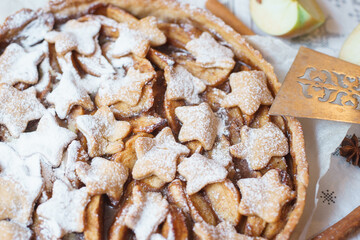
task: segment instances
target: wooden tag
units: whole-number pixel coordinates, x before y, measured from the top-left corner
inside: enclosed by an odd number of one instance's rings
[[[290,70],[287,75],[283,84],[274,101],[270,110],[270,115],[282,115],[338,121],[354,123],[360,123],[360,66],[326,55],[304,47],[301,47]]]

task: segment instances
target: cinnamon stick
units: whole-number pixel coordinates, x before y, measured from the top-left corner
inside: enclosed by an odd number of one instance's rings
[[[352,233],[358,229],[360,229],[360,206],[359,206],[346,216],[342,219],[321,233],[312,239],[313,240],[327,239],[338,240],[346,239],[348,235]]]
[[[254,35],[256,34],[243,23],[225,6],[218,1],[216,0],[207,0],[205,7],[216,16],[222,19],[225,23],[229,25],[235,30],[239,33],[243,35]]]

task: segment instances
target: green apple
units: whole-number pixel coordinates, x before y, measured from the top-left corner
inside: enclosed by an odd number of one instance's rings
[[[339,58],[352,63],[360,65],[360,23],[352,32],[344,43],[340,52]]]
[[[271,35],[285,37],[295,37],[310,32],[322,24],[325,20],[324,14],[315,0],[250,0],[250,10],[252,18],[258,27],[265,32]]]

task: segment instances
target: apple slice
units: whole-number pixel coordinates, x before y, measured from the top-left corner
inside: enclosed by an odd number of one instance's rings
[[[252,18],[258,27],[265,32],[271,35],[285,37],[295,37],[310,32],[322,24],[325,20],[324,14],[315,0],[250,0],[250,9]]]
[[[360,65],[360,49],[359,45],[360,39],[360,24],[359,24],[348,37],[344,43],[340,52],[339,58],[346,61],[356,64]]]

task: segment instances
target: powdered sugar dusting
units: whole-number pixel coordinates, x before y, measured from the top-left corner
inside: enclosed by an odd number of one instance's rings
[[[60,180],[56,180],[54,184],[52,198],[45,202],[39,205],[37,209],[37,214],[41,217],[52,226],[48,230],[52,233],[54,237],[59,238],[63,237],[66,233],[77,232],[82,232],[84,229],[84,216],[85,208],[90,199],[87,193],[85,187],[78,190],[70,190],[67,185]]]
[[[113,19],[108,17],[106,17],[102,15],[86,15],[82,18],[87,19],[89,19],[97,21],[103,26],[108,26],[114,29],[116,29],[117,28],[119,23]]]
[[[35,46],[34,47],[42,49],[42,50],[45,54],[45,56],[39,66],[39,72],[40,78],[37,84],[35,86],[34,84],[35,89],[39,92],[41,92],[45,91],[50,88],[51,81],[52,75],[51,77],[51,72],[53,72],[53,70],[50,64],[49,53],[49,46],[47,42],[45,40],[44,42]]]
[[[191,151],[185,146],[176,142],[171,130],[169,127],[165,127],[154,139],[146,137],[138,138],[135,143],[135,147],[138,160],[135,163],[132,174],[134,179],[140,179],[154,175],[166,182],[170,182],[175,178],[177,161],[181,155],[186,155]]]
[[[178,166],[178,172],[187,179],[187,183],[186,190],[189,195],[193,194],[199,191],[208,184],[221,181],[225,179],[227,175],[227,170],[223,166],[219,164],[215,161],[207,158],[195,152],[190,158],[184,158],[182,162]]]
[[[111,49],[113,48],[114,43],[107,43],[106,47],[102,47],[105,52],[106,57],[110,62],[114,68],[118,76],[123,77],[125,77],[126,73],[126,69],[127,70],[134,66],[134,60],[132,56],[124,56],[119,58],[113,57],[111,53]]]
[[[238,240],[261,240],[264,238],[258,237],[252,237],[238,233],[237,232],[234,226],[233,226],[229,223],[225,221],[220,223],[215,227],[206,223],[207,222],[195,223],[193,230],[200,239],[205,238],[211,240],[221,239]]]
[[[280,181],[279,174],[277,170],[269,170],[263,177],[259,178],[255,178],[241,179],[237,182],[240,189],[242,197],[240,204],[239,210],[241,214],[248,215],[256,215],[268,222],[276,222],[280,216],[280,212],[281,208],[285,203],[289,201],[295,197],[295,193],[291,191],[290,187],[281,183]]]
[[[38,153],[42,154],[49,163],[56,167],[60,164],[64,148],[73,140],[76,138],[76,134],[64,128],[60,127],[57,123],[55,119],[51,114],[47,112],[41,119],[35,132],[22,133],[19,138],[11,142],[10,145],[14,147],[20,154],[20,155],[25,157],[33,154]]]
[[[261,104],[268,105],[272,104],[273,98],[267,86],[267,82],[266,77],[264,72],[258,71],[243,71],[239,72],[230,74],[230,84],[232,92],[225,97],[221,104],[224,107],[232,107],[237,106],[246,114],[251,115],[255,113]]]
[[[102,107],[93,115],[84,115],[77,117],[76,122],[79,129],[85,136],[87,140],[88,144],[88,152],[91,157],[99,156],[103,155],[107,153],[111,154],[122,150],[123,146],[122,139],[128,135],[130,131],[130,123],[123,121],[116,121],[114,115],[108,107]]]
[[[69,52],[65,54],[65,55],[58,58],[58,62],[62,71],[64,72],[66,71],[70,71],[78,84],[79,85],[83,87],[89,94],[94,95],[97,93],[101,83],[108,80],[110,78],[111,80],[111,77],[107,74],[102,75],[101,77],[97,77],[90,74],[85,74],[82,78],[79,74],[72,61],[73,53]],[[58,74],[58,79],[60,80],[62,75]]]
[[[58,168],[54,169],[54,174],[56,178],[61,180],[71,186],[75,188],[79,188],[80,184],[80,181],[75,171],[76,167],[76,163],[78,160],[83,161],[88,161],[89,158],[87,152],[82,149],[79,141],[72,141],[63,156],[63,158],[61,164]]]
[[[173,100],[178,100],[185,99],[188,103],[193,104],[199,104],[200,100],[199,94],[206,90],[206,85],[199,78],[195,77],[183,67],[180,65],[178,65],[173,68],[169,67],[165,68],[165,76],[167,83],[166,95],[168,99]]]
[[[103,106],[108,106],[114,104],[118,102],[125,102],[131,106],[135,106],[139,102],[142,92],[144,85],[148,82],[154,77],[155,73],[151,72],[142,73],[138,70],[135,70],[132,66],[128,71],[126,76],[122,78],[115,76],[112,80],[106,81],[101,84],[100,88],[96,97],[96,101],[98,105]]]
[[[134,65],[134,61],[132,57],[126,56],[125,57],[117,58],[110,58],[111,63],[116,69],[118,74],[121,75],[125,76],[125,72],[124,70],[129,68],[133,66]]]
[[[0,219],[11,219],[22,224],[27,225],[32,224],[32,217],[33,205],[39,196],[43,183],[40,172],[40,162],[39,158],[23,159],[8,145],[0,142],[0,151],[2,154],[0,158],[0,167],[1,171],[0,178],[0,192],[4,194],[0,209]]]
[[[53,15],[49,13],[43,13],[38,15],[36,19],[31,22],[23,29],[21,31],[18,35],[18,37],[20,40],[21,45],[26,48],[30,47],[44,40],[46,33],[52,29],[55,21]]]
[[[101,84],[106,81],[107,81],[112,78],[110,76],[106,74],[101,76],[102,77],[97,77],[90,74],[86,74],[83,78],[77,77],[76,76],[79,85],[81,85],[91,96],[95,96],[99,89]]]
[[[162,197],[161,193],[151,192],[143,193],[139,191],[136,191],[136,187],[133,192],[134,196],[134,204],[131,206],[125,219],[125,224],[134,231],[135,235],[138,240],[146,240],[150,238],[150,236],[163,221],[164,221],[168,211],[168,202]]]
[[[223,108],[219,108],[219,109],[215,114],[217,118],[218,123],[217,130],[217,136],[220,137],[224,136],[228,136],[230,135],[229,126],[229,119],[227,111]]]
[[[85,55],[90,55],[94,53],[96,48],[95,43],[95,38],[98,34],[102,25],[99,22],[92,20],[81,22],[74,20],[70,20],[60,27],[60,32],[54,31],[50,32],[45,35],[45,40],[51,43],[55,43],[55,48],[57,53],[63,55],[75,49],[78,53]]]
[[[230,48],[220,45],[209,33],[205,32],[198,38],[192,40],[186,44],[186,49],[194,55],[196,59],[196,61],[204,65],[204,67],[209,67],[232,68],[235,64],[234,58],[234,54]]]
[[[86,184],[86,189],[90,195],[105,194],[109,196],[112,201],[117,202],[119,201],[123,191],[123,187],[128,177],[128,169],[122,164],[114,161],[110,161],[99,157],[95,157],[97,158],[92,159],[91,165],[80,161],[76,163],[76,172],[82,182]]]
[[[41,62],[45,55],[41,49],[36,49],[33,51],[28,52],[18,44],[12,43],[6,48],[4,53],[0,56],[0,83],[6,83],[10,85],[20,82],[26,83],[33,84],[37,83],[38,77],[37,65]]]
[[[239,158],[243,158],[247,160],[250,167],[254,170],[259,170],[265,167],[270,162],[271,157],[276,156],[280,157],[288,154],[289,150],[288,140],[282,131],[273,123],[267,123],[262,127],[258,129],[248,128],[250,127],[244,126],[241,130],[241,141],[238,145],[233,145],[230,150],[232,155]]]
[[[17,89],[6,84],[0,84],[0,124],[4,124],[7,128],[13,137],[18,137],[26,128],[29,121],[35,120],[41,118],[46,111],[45,108],[36,97],[36,92],[34,88],[29,88],[24,91],[18,91]]]
[[[157,27],[158,21],[157,23],[157,18],[153,16],[149,16],[144,18],[140,19],[140,21],[131,23],[131,25],[135,28],[139,29],[146,38],[149,39],[151,46],[155,47],[156,46],[160,46],[166,43],[166,37],[162,31]]]
[[[31,230],[26,227],[20,225],[14,222],[5,220],[1,220],[0,223],[0,239],[5,239],[3,240],[12,239],[16,240],[14,239],[28,240],[31,238],[32,234]]]
[[[119,36],[112,47],[111,54],[115,57],[121,57],[126,55],[132,53],[140,57],[145,57],[151,45],[152,46],[160,46],[166,42],[166,38],[164,34],[157,28],[157,21],[155,17],[150,16],[142,19],[138,21],[134,21],[129,23],[122,23],[118,25],[119,32]]]
[[[30,229],[26,227],[20,225],[14,222],[5,220],[1,220],[3,221],[0,221],[0,239],[5,239],[3,240],[12,239],[16,239],[29,240],[31,237],[32,233]]]
[[[150,46],[150,42],[149,41],[140,31],[132,29],[129,28],[128,24],[124,23],[123,23],[119,25],[119,30],[120,34],[118,38],[115,42],[112,48],[111,52],[114,57],[121,57],[126,55],[130,53],[134,53],[134,54],[139,56],[140,57],[145,57],[146,54]]]
[[[197,106],[192,106],[178,107],[174,110],[176,115],[183,124],[178,137],[181,142],[185,142],[193,140],[197,140],[201,142],[203,146],[206,150],[210,150],[212,148],[216,138],[217,132],[218,122],[208,103],[202,103]]]
[[[150,238],[150,240],[166,240],[166,238],[160,234],[158,233],[154,233],[156,234],[152,234]]]
[[[77,58],[80,63],[81,64],[83,69],[88,73],[93,75],[99,77],[106,74],[114,74],[115,72],[114,68],[112,66],[108,61],[102,54],[101,49],[98,43],[96,43],[96,49],[94,54],[90,56],[77,55]]]
[[[78,105],[88,110],[91,110],[95,107],[87,92],[83,87],[78,84],[74,76],[71,71],[67,69],[63,74],[59,84],[47,97],[47,101],[55,105],[55,109],[58,116],[62,119],[64,119],[70,111],[73,106]]]
[[[53,187],[53,183],[55,182],[56,178],[53,167],[39,154],[34,154],[29,157],[40,156],[41,160],[40,162],[41,170],[41,175],[44,181],[44,188],[41,196],[38,202],[41,203],[42,203],[48,200],[48,199],[51,195]]]
[[[7,19],[6,24],[9,27],[7,28],[15,29],[19,28],[28,22],[29,22],[35,18],[36,16],[36,12],[24,9],[22,10],[21,10],[16,14],[12,15]]]
[[[214,147],[209,153],[210,158],[214,160],[218,163],[227,168],[232,161],[232,157],[231,157],[229,149],[230,149],[230,143],[224,136],[222,137],[221,137],[219,141],[215,143]]]

